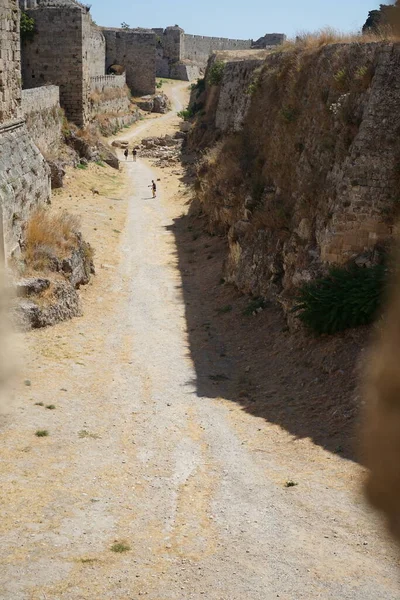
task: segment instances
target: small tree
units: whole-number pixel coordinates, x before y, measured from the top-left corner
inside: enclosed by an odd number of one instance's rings
[[[209,85],[212,85],[217,86],[221,84],[225,67],[225,63],[222,61],[215,61],[210,70],[208,74],[208,81]]]
[[[20,27],[21,41],[23,42],[28,40],[32,40],[35,32],[35,23],[34,19],[30,17],[24,12],[22,12],[20,20]]]
[[[397,1],[391,5],[381,4],[380,5],[379,9],[373,10],[369,12],[368,17],[363,27],[363,33],[378,33],[383,28],[390,28],[398,31],[398,28],[400,20],[400,4],[399,0],[395,0]]]

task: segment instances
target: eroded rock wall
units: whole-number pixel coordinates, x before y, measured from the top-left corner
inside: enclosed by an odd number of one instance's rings
[[[199,117],[189,140],[189,145],[203,147],[218,139],[218,143],[210,150],[199,168],[198,197],[203,211],[208,215],[209,227],[225,233],[230,241],[224,276],[244,291],[259,295],[274,295],[288,308],[299,285],[325,271],[329,265],[356,261],[360,264],[370,264],[379,248],[392,236],[398,212],[400,103],[400,44],[370,44],[338,44],[312,49],[295,48],[289,51],[269,53],[260,69],[245,61],[226,64],[220,86],[208,87],[205,100],[206,115]]]

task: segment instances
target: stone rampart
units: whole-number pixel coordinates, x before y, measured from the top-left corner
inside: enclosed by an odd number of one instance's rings
[[[252,48],[252,40],[241,40],[224,38],[210,37],[196,35],[184,34],[183,43],[182,58],[204,66],[211,54],[218,51],[229,50],[244,50]]]
[[[20,57],[19,14],[17,0],[1,0],[0,9],[0,147],[0,202],[4,234],[6,255],[18,253],[23,226],[31,210],[40,203],[49,201],[51,191],[50,186],[50,170],[39,151],[30,138],[25,124],[22,119],[20,75]]]
[[[114,29],[103,28],[103,33],[106,40],[106,65],[107,69],[114,64],[122,65],[126,70],[126,83],[133,93],[140,95],[155,94],[156,60],[156,34],[152,30]]]
[[[208,60],[212,54],[222,51],[231,51],[246,50],[271,47],[281,44],[286,39],[284,34],[267,34],[256,42],[257,46],[254,45],[253,40],[244,40],[187,34],[179,26],[168,27],[164,30],[154,29],[156,36],[156,49],[157,54],[156,63],[156,72],[158,77],[171,77],[185,80],[198,77],[198,70],[190,69],[190,65],[199,69],[205,69]]]
[[[87,117],[89,86],[89,67],[84,64],[83,38],[90,42],[90,16],[78,6],[70,6],[48,7],[43,6],[26,11],[35,19],[36,33],[31,41],[26,41],[22,47],[22,74],[23,86],[27,88],[40,87],[47,83],[60,86],[60,102],[66,113],[68,119],[80,126],[86,125]]]
[[[88,55],[89,73],[90,77],[101,76],[105,74],[106,52],[106,46],[105,39],[100,29],[96,25],[91,25],[90,30],[90,36],[88,42]]]
[[[23,226],[32,210],[39,204],[48,202],[50,197],[50,170],[36,145],[32,141],[24,121],[17,121],[0,126],[0,202],[2,207],[4,232],[6,252],[8,256],[18,253]]]
[[[0,58],[0,123],[20,116],[20,104],[21,92],[19,66],[20,60],[19,37],[19,15],[15,0],[2,0],[0,7],[0,39],[1,47]]]
[[[51,157],[53,153],[57,151],[60,145],[62,137],[61,131],[62,129],[63,113],[60,106],[59,99],[59,88],[56,86],[43,86],[45,87],[31,89],[22,91],[22,110],[26,123],[27,128],[30,135],[35,143],[46,157]]]

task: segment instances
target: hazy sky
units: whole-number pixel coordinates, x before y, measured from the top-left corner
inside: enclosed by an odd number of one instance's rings
[[[92,3],[91,13],[98,25],[119,26],[123,20],[133,27],[163,27],[176,24],[180,25],[187,33],[244,39],[256,39],[266,33],[279,32],[292,36],[301,31],[312,31],[328,25],[344,31],[354,31],[359,29],[365,21],[369,10],[377,8],[381,0],[233,0],[86,0]]]

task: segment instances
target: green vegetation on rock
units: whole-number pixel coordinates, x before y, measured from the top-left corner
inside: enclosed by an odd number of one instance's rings
[[[387,268],[383,265],[378,265],[366,268],[354,265],[347,267],[335,267],[331,269],[328,275],[304,284],[299,292],[296,305],[293,310],[308,329],[318,334],[333,334],[351,328],[372,323],[376,317],[382,304],[387,276]]]

